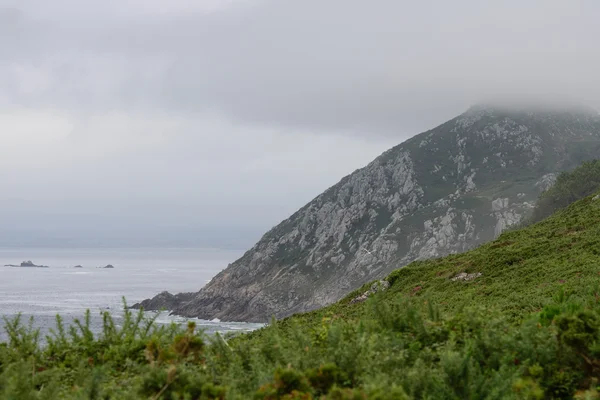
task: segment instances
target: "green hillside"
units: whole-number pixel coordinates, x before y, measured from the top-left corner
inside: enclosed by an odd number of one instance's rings
[[[491,399],[600,398],[597,388],[600,370],[600,200],[591,195],[535,225],[502,234],[497,240],[467,253],[411,264],[388,275],[389,288],[373,295],[365,301],[354,300],[372,287],[367,284],[336,304],[314,312],[293,316],[252,334],[226,339],[219,336],[210,338],[195,332],[192,324],[186,332],[175,327],[159,328],[130,313],[122,327],[117,327],[106,313],[104,333],[95,338],[83,320],[77,327],[58,329],[45,347],[38,345],[35,331],[15,321],[9,325],[10,342],[0,345],[0,398],[13,399],[214,399]],[[452,279],[458,276],[471,280]]]

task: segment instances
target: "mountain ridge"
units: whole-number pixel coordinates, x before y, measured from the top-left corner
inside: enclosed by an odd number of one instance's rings
[[[557,174],[597,155],[600,148],[600,117],[589,110],[514,110],[478,105],[437,127],[417,135],[386,151],[366,166],[343,178],[265,234],[255,246],[217,275],[189,301],[182,302],[172,310],[175,314],[206,319],[237,320],[264,322],[273,315],[279,318],[324,306],[338,300],[354,289],[412,261],[462,252],[496,237],[506,228],[517,223],[530,211],[537,196],[551,185]]]

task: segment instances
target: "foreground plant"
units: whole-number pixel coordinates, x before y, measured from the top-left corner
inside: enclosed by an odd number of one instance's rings
[[[243,335],[227,341],[219,335],[210,337],[197,331],[194,322],[186,326],[159,326],[141,312],[134,315],[126,309],[121,327],[117,327],[109,313],[104,313],[103,331],[95,336],[89,327],[90,315],[66,328],[58,316],[56,327],[41,346],[39,333],[30,322],[24,325],[20,317],[5,322],[9,340],[0,346],[0,398],[33,399],[71,398],[166,399],[392,399],[430,398],[451,399],[478,398],[518,399],[555,398],[598,398],[596,383],[600,373],[600,308],[594,295],[583,302],[569,300],[567,295],[559,293],[551,303],[517,325],[500,313],[490,309],[472,308],[444,316],[436,306],[424,299],[406,298],[390,303],[378,295],[365,304],[365,315],[359,321],[328,320],[309,329],[291,325],[283,329],[276,323],[252,335]]]

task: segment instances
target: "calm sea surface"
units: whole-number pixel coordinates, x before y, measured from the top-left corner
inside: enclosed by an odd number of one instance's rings
[[[238,258],[239,253],[212,249],[6,249],[0,248],[0,315],[10,318],[19,313],[25,318],[34,317],[35,325],[45,333],[54,325],[55,314],[60,314],[68,322],[82,317],[87,309],[91,310],[93,330],[99,331],[101,324],[100,311],[111,310],[118,324],[122,308],[122,296],[131,305],[167,289],[172,293],[197,291],[229,263]],[[246,331],[258,328],[261,324],[237,323],[222,323],[218,321],[194,320],[198,326],[208,332]],[[51,268],[24,268],[4,267],[5,264],[18,264],[29,259],[38,265],[46,265]],[[162,314],[158,319],[158,323],[185,322],[185,319]],[[4,322],[0,318],[0,340],[5,340]],[[112,264],[115,269],[101,269],[108,264]],[[84,268],[73,268],[81,264]]]

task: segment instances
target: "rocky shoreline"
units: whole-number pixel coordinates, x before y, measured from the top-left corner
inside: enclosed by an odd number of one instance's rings
[[[159,311],[164,310],[173,311],[181,305],[190,301],[193,299],[196,293],[193,292],[181,293],[174,295],[167,291],[163,291],[151,299],[147,299],[130,307],[132,309],[142,309],[146,311]]]

